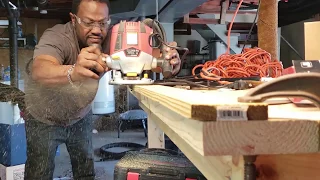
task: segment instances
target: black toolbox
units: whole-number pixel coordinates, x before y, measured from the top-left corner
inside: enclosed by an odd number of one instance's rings
[[[114,172],[114,180],[178,180],[206,180],[205,178],[197,168],[183,155],[171,150],[165,149],[143,149],[139,151],[131,151],[127,152],[125,156],[121,158],[115,167]]]

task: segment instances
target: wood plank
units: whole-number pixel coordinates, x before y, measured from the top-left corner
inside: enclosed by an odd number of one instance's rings
[[[190,118],[194,120],[209,121],[214,121],[219,120],[218,115],[223,112],[232,108],[243,110],[245,118],[249,120],[267,120],[268,116],[268,107],[266,103],[239,103],[236,98],[240,95],[244,95],[247,91],[226,91],[213,91],[191,90],[187,90],[157,85],[151,86],[134,86],[133,90],[144,96],[146,96],[154,100],[159,102],[163,105],[180,113],[185,117]]]
[[[221,7],[220,18],[219,23],[221,24],[225,24],[226,20],[226,15],[229,4],[229,0],[224,0],[226,1],[220,2],[222,3]]]
[[[237,122],[205,122],[203,132],[204,140],[203,138],[204,154],[205,156],[228,155],[240,155],[273,154],[280,154],[311,153],[319,151],[319,123],[316,121],[306,121],[302,120],[288,121],[273,121],[259,121]]]
[[[209,180],[243,180],[244,174],[243,157],[238,155],[228,155],[218,156],[211,152],[207,152],[216,155],[208,156],[205,151],[207,150],[205,144],[210,145],[220,141],[214,148],[221,147],[220,152],[224,150],[230,154],[232,148],[236,152],[245,153],[254,151],[258,154],[262,151],[277,154],[287,154],[287,152],[296,153],[291,155],[258,155],[256,164],[260,175],[259,180],[312,180],[320,178],[320,166],[320,153],[306,154],[319,151],[319,128],[318,121],[320,117],[318,109],[309,107],[303,108],[298,108],[291,104],[272,106],[269,109],[269,116],[283,119],[270,119],[266,121],[232,122],[195,121],[182,115],[180,111],[175,110],[148,96],[142,94],[138,91],[133,90],[132,93],[140,100],[140,105],[149,115],[156,125],[166,133],[169,137],[185,154]],[[286,119],[285,118],[292,113],[297,117]],[[247,148],[242,147],[246,145],[254,145]],[[308,119],[313,116],[314,121]],[[275,148],[278,151],[283,152],[275,152]],[[281,146],[277,149],[276,145]],[[207,134],[204,135],[205,130]]]
[[[149,111],[157,115],[162,120],[167,119],[166,123],[187,142],[192,145],[199,154],[206,156],[235,155],[276,154],[312,153],[319,151],[319,121],[305,120],[306,116],[301,116],[301,120],[283,119],[270,119],[267,121],[196,121],[184,115],[185,111],[183,111],[183,104],[172,104],[169,98],[153,98],[160,97],[162,93],[154,92],[146,93],[142,90],[144,88],[136,88],[132,91],[138,99],[140,103],[147,107]],[[187,97],[194,97],[200,93],[204,94],[204,91],[197,91],[183,90],[178,92],[183,94]],[[281,114],[287,114],[285,109],[289,110],[289,106],[285,106],[276,114],[272,114],[281,118]],[[305,114],[315,111],[319,113],[319,109],[308,108],[309,110]],[[175,94],[173,90],[165,92],[169,92]],[[215,98],[216,94],[210,91]],[[205,97],[211,99],[210,95]],[[180,96],[176,94],[175,98]],[[294,112],[291,107],[291,112]],[[159,86],[157,89],[161,89]]]
[[[219,20],[215,19],[211,19],[197,18],[193,18],[187,17],[189,18],[184,17],[184,19],[183,23],[192,24],[219,24]]]
[[[232,156],[208,157],[203,156],[197,148],[201,145],[195,143],[201,141],[196,140],[203,137],[196,133],[201,131],[201,121],[188,121],[194,125],[194,127],[186,125],[183,120],[180,115],[173,112],[168,111],[167,110],[165,114],[169,113],[172,116],[165,116],[161,108],[159,112],[154,109],[160,108],[149,101],[141,101],[140,105],[149,115],[149,119],[150,117],[179,148],[188,158],[204,175],[208,180],[228,180],[232,177],[232,180],[243,180],[243,173],[244,175],[243,166],[243,162],[240,158],[233,159]],[[199,129],[192,134],[188,133],[191,128]],[[195,139],[194,144],[190,142],[190,137]]]
[[[148,128],[147,126],[148,132],[148,148],[155,148],[164,149],[165,147],[164,133],[163,132],[155,123],[151,115],[148,114]]]

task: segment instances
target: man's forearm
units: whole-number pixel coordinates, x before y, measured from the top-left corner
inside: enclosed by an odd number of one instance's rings
[[[32,79],[41,84],[46,85],[52,86],[59,85],[65,85],[69,84],[68,77],[67,79],[67,75],[69,68],[73,65],[59,65],[47,60],[38,60],[38,62],[34,62],[33,66],[32,67]]]

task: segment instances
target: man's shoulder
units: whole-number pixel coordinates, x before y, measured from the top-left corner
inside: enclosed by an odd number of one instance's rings
[[[57,24],[52,27],[47,29],[44,31],[44,35],[50,35],[48,36],[52,35],[64,37],[72,37],[72,32],[73,34],[71,22],[67,22],[69,23],[61,24]]]

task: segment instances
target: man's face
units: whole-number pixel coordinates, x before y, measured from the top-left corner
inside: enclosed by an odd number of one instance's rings
[[[93,44],[102,44],[106,36],[107,32],[109,16],[109,13],[108,8],[106,3],[104,3],[93,1],[88,0],[84,0],[80,3],[79,7],[78,12],[76,15],[70,14],[75,27],[78,38],[82,44],[82,45],[87,46],[89,46]]]

